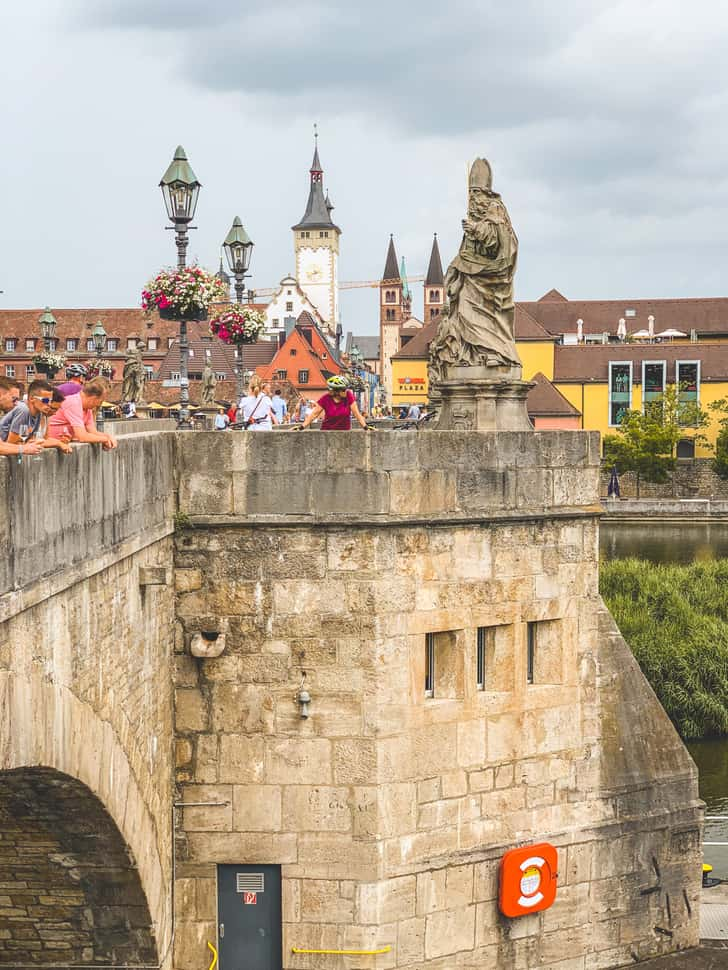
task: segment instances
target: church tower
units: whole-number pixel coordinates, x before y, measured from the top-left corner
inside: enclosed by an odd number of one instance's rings
[[[391,357],[400,350],[399,334],[401,325],[406,318],[404,314],[403,283],[400,273],[393,237],[391,235],[384,270],[380,285],[380,367],[381,383],[386,393],[388,404],[392,401],[392,370]]]
[[[295,275],[301,288],[316,307],[333,335],[340,321],[338,293],[338,265],[340,228],[333,223],[331,213],[334,207],[328,194],[324,195],[323,184],[323,171],[320,161],[316,133],[314,154],[310,172],[309,196],[305,212],[300,222],[292,227],[294,235]]]
[[[424,320],[425,326],[442,313],[445,301],[444,277],[437,238],[435,233],[433,241],[429,265],[424,284]]]

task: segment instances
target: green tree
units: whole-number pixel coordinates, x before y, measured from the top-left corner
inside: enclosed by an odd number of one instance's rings
[[[713,467],[717,475],[724,479],[728,479],[728,399],[724,398],[711,403],[708,408],[718,417],[718,432],[716,440]]]
[[[618,434],[604,436],[604,457],[607,464],[616,465],[620,473],[631,471],[636,475],[638,497],[640,480],[662,484],[669,480],[675,468],[678,441],[690,436],[698,443],[707,443],[702,431],[710,421],[709,415],[694,402],[683,398],[679,387],[670,384],[662,395],[645,404],[644,411],[628,410],[620,423]]]

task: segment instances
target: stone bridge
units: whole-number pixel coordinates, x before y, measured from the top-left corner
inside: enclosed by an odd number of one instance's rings
[[[614,968],[697,944],[701,823],[695,769],[598,597],[598,439],[584,432],[262,435],[163,432],[127,436],[111,454],[89,448],[0,465],[0,528],[8,554],[0,564],[0,966],[105,966],[191,970],[209,966],[208,941],[220,948],[220,970],[248,967],[444,970]],[[559,851],[559,890],[553,908],[515,920],[501,916],[497,904],[499,860],[509,848],[547,840]],[[223,890],[229,869],[239,880],[271,878],[257,900]],[[297,697],[304,678],[312,715],[303,719]],[[250,939],[245,920],[264,916],[262,903],[273,905]],[[201,642],[220,656],[196,657]],[[267,957],[250,954],[264,937]]]

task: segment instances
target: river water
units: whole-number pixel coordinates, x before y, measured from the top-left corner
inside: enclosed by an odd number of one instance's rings
[[[653,522],[644,525],[602,521],[600,537],[600,549],[603,560],[634,557],[658,563],[689,563],[693,561],[728,557],[728,523],[668,524]],[[706,815],[728,816],[728,738],[687,742],[687,746],[698,767],[700,794],[706,805]],[[728,880],[728,846],[704,846],[704,860],[714,867],[713,875]],[[728,820],[722,821],[706,821],[704,838],[706,842],[728,842]]]

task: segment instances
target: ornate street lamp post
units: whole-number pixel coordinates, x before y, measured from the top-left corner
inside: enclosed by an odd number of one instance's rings
[[[95,326],[92,332],[92,337],[100,372],[101,362],[102,364],[101,357],[106,347],[107,335],[101,321],[98,321]]]
[[[229,267],[235,279],[236,302],[242,305],[244,293],[245,278],[251,275],[247,272],[249,268],[254,244],[244,229],[241,219],[235,216],[232,226],[223,243],[223,247]],[[243,346],[240,344],[236,346],[237,372],[236,376],[237,382],[236,390],[238,403],[243,395],[244,376]],[[248,288],[248,302],[250,302],[251,292]]]
[[[46,353],[51,353],[51,342],[55,336],[57,322],[49,307],[46,307],[38,320],[40,332],[44,343],[44,349]],[[46,369],[46,373],[49,379],[53,379],[58,369],[48,366]]]
[[[91,334],[97,359],[97,369],[100,376],[102,375],[102,355],[105,349],[107,340],[107,334],[101,322],[98,320]],[[99,407],[99,414],[96,420],[97,430],[103,429],[103,418],[100,416],[103,409]]]
[[[177,249],[177,269],[184,269],[186,265],[186,252],[188,244],[188,230],[195,227],[190,225],[194,215],[201,185],[190,166],[182,146],[178,146],[173,159],[159,183],[161,188],[167,214],[174,230]],[[189,347],[186,320],[179,320],[180,369],[180,406],[179,425],[183,427],[189,426],[189,380],[188,371]]]

